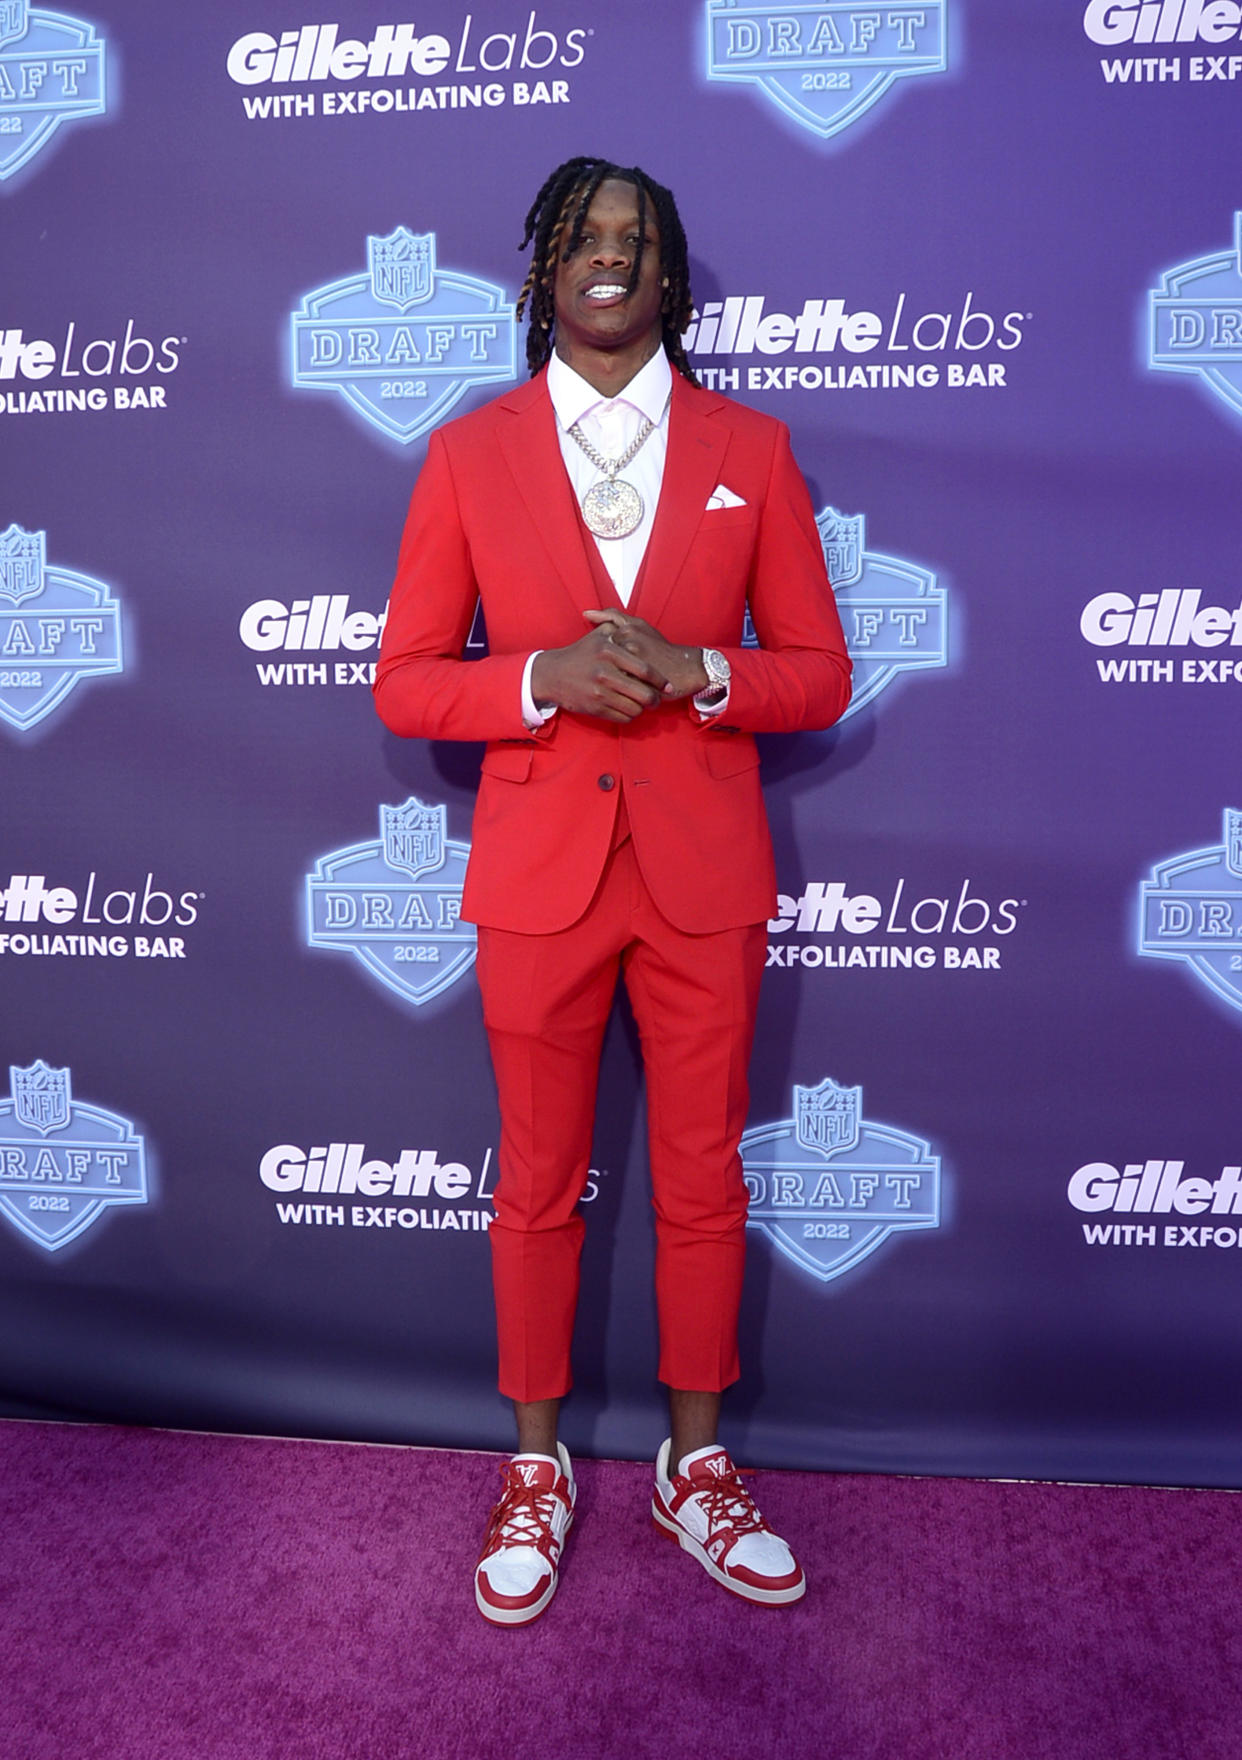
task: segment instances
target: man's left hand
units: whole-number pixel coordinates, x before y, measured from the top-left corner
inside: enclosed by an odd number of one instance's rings
[[[664,697],[675,700],[689,697],[708,688],[710,681],[703,664],[701,648],[670,644],[657,630],[643,619],[617,609],[586,610],[583,614],[587,620],[600,627],[607,626],[617,644],[655,668],[666,678]]]

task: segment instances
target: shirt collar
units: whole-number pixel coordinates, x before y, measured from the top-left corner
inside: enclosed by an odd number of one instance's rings
[[[607,399],[554,353],[550,357],[547,376],[548,390],[560,429],[566,431],[597,406],[611,402],[629,404],[654,425],[659,424],[671,392],[672,380],[671,368],[663,348],[659,349],[613,400]]]

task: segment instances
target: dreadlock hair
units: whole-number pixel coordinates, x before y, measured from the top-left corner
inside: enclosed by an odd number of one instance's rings
[[[691,321],[693,309],[685,234],[672,193],[637,167],[622,167],[590,155],[566,160],[546,179],[526,216],[521,251],[533,243],[531,265],[515,308],[520,319],[529,305],[527,360],[532,377],[543,367],[551,353],[555,319],[554,280],[558,261],[568,261],[580,245],[587,212],[600,184],[611,179],[634,184],[638,193],[638,244],[626,291],[634,292],[642,268],[648,207],[653,211],[659,228],[663,291],[661,310],[663,345],[672,365],[692,384],[699,384],[686,356],[680,337]]]

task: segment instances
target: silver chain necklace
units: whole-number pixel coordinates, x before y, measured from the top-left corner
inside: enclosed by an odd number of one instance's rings
[[[644,503],[637,489],[625,479],[618,480],[618,473],[633,460],[657,425],[645,417],[637,436],[624,453],[615,459],[606,459],[585,437],[577,422],[567,430],[591,462],[604,474],[604,480],[594,483],[582,500],[581,511],[588,529],[599,539],[620,539],[632,533],[641,523],[644,513]]]

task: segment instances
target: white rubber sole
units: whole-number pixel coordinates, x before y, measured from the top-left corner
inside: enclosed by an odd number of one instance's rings
[[[548,1587],[538,1600],[527,1607],[509,1609],[497,1607],[485,1599],[476,1579],[475,1590],[476,1604],[481,1614],[489,1623],[500,1626],[511,1627],[528,1624],[538,1618],[550,1603],[557,1589],[558,1577],[555,1573],[549,1580]]]

